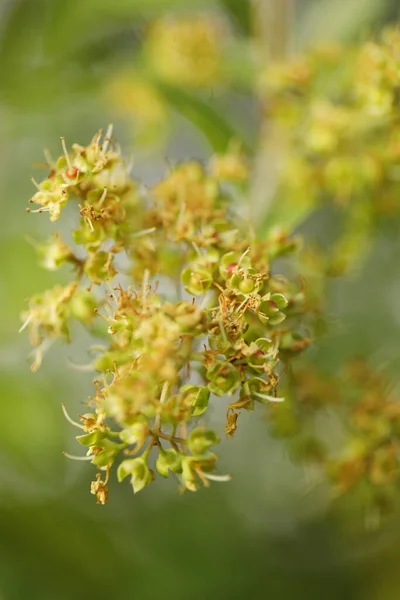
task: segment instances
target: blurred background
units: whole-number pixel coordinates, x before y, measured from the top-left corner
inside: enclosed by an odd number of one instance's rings
[[[134,498],[129,485],[111,485],[111,502],[105,507],[97,506],[88,489],[93,467],[64,459],[62,450],[76,453],[72,429],[61,413],[61,402],[75,415],[91,390],[92,375],[71,370],[68,361],[87,362],[79,331],[72,346],[53,350],[37,374],[30,373],[28,336],[17,334],[25,297],[58,283],[61,276],[39,269],[34,251],[24,236],[39,240],[52,229],[45,218],[25,213],[26,201],[34,193],[29,179],[46,146],[58,157],[61,134],[71,143],[87,144],[95,132],[111,123],[125,154],[134,156],[134,175],[150,185],[164,173],[169,163],[185,158],[204,159],[227,148],[233,138],[251,156],[259,153],[260,110],[253,90],[257,66],[253,44],[265,49],[265,60],[302,49],[318,41],[358,41],[400,18],[399,0],[261,0],[252,3],[246,0],[0,0],[0,427],[0,600],[39,600],[124,597],[128,598],[233,599],[249,596],[268,598],[394,600],[399,599],[400,515],[395,515],[377,531],[368,531],[356,505],[333,508],[323,485],[307,470],[294,464],[282,443],[269,437],[263,417],[244,415],[235,439],[221,443],[221,471],[234,474],[232,482],[178,497],[173,481],[157,482]],[[338,280],[329,289],[328,305],[338,325],[334,334],[320,342],[318,361],[333,373],[344,355],[371,356],[388,367],[395,381],[399,379],[400,289],[398,274],[400,247],[397,227],[376,233],[367,262],[356,275]],[[189,55],[204,51],[193,69],[193,62],[175,64],[172,39]],[[257,215],[263,214],[263,194],[256,190],[249,210]],[[213,425],[223,432],[224,410],[212,412]],[[268,197],[268,180],[261,185]],[[214,34],[206,33],[211,22]]]

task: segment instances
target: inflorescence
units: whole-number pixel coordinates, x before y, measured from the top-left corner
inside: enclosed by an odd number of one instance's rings
[[[130,177],[130,169],[108,131],[104,136],[100,131],[87,147],[74,144],[70,152],[62,139],[64,153],[55,163],[48,157],[50,174],[40,183],[34,181],[37,191],[30,202],[40,206],[35,212],[49,212],[51,221],[56,221],[69,201],[75,205],[80,219],[69,245],[56,233],[37,249],[42,266],[53,271],[68,263],[74,274],[73,282],[32,296],[22,317],[36,351],[32,369],[40,367],[44,353],[56,339],[70,340],[73,321],[80,321],[93,336],[92,366],[97,375],[87,413],[80,415],[80,423],[69,420],[83,431],[76,440],[88,449],[85,458],[99,469],[90,489],[101,505],[107,502],[110,471],[115,462],[119,482],[129,476],[135,493],[151,483],[156,472],[165,477],[174,474],[181,490],[195,491],[202,484],[230,478],[215,474],[217,456],[212,449],[219,441],[217,434],[202,423],[211,400],[216,403],[228,397],[226,435],[234,435],[240,410],[252,411],[256,405],[281,402],[277,389],[281,370],[280,363],[307,346],[308,341],[299,330],[299,317],[306,311],[301,285],[271,272],[272,259],[296,250],[296,241],[275,230],[262,242],[256,240],[252,231],[234,213],[232,199],[234,186],[242,191],[249,174],[246,163],[239,154],[214,157],[207,168],[195,160],[178,164],[158,183],[147,191]]]

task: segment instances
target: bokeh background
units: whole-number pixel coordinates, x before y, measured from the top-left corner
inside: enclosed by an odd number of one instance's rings
[[[396,514],[377,531],[368,532],[356,506],[332,508],[324,486],[303,468],[295,465],[280,442],[269,438],[266,423],[255,415],[244,416],[234,441],[222,443],[221,472],[233,472],[233,482],[179,497],[173,484],[157,482],[134,498],[128,485],[112,485],[110,504],[98,507],[88,490],[92,467],[64,459],[62,450],[76,451],[70,424],[65,421],[60,408],[62,401],[74,415],[91,389],[91,375],[72,370],[67,359],[87,363],[79,331],[72,347],[54,349],[36,375],[29,371],[27,336],[17,334],[24,298],[55,283],[61,276],[39,270],[33,249],[24,236],[40,240],[50,229],[47,219],[25,213],[26,200],[33,194],[30,178],[45,146],[58,156],[60,136],[85,145],[96,131],[112,122],[124,152],[134,157],[134,174],[149,185],[162,175],[168,162],[191,157],[205,159],[214,151],[224,150],[234,137],[251,154],[258,154],[259,108],[250,87],[255,69],[250,39],[256,29],[268,51],[268,32],[277,36],[274,47],[278,53],[282,40],[294,51],[320,40],[357,41],[399,18],[398,0],[302,0],[280,3],[292,9],[282,32],[273,31],[268,21],[281,1],[207,0],[1,0],[0,5],[0,594],[0,600],[66,600],[72,598],[209,599],[263,598],[397,600],[400,596],[400,517]],[[337,323],[336,333],[321,341],[317,359],[333,372],[344,355],[374,356],[399,380],[400,291],[398,231],[395,226],[372,239],[370,255],[362,270],[331,285],[328,305]],[[182,84],[168,73],[168,40],[163,42],[153,25],[156,20],[176,16],[192,19],[210,18],[231,37],[225,49],[224,71],[216,77],[196,73]],[[250,208],[257,216],[263,212],[262,194],[255,194]],[[223,431],[223,410],[212,413],[213,425]],[[265,14],[265,32],[253,12]]]

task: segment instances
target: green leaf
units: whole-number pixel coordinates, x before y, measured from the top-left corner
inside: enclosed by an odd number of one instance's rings
[[[179,112],[190,121],[203,133],[214,150],[220,153],[227,151],[229,144],[232,140],[238,140],[244,153],[251,155],[252,151],[248,143],[232,125],[228,122],[223,113],[198,96],[169,85],[164,83],[158,82],[158,87],[170,104]]]

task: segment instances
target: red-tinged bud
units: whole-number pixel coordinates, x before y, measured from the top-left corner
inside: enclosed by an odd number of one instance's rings
[[[226,267],[226,271],[231,275],[236,268],[238,264],[239,263],[231,263]]]
[[[79,175],[79,171],[78,168],[74,167],[70,167],[66,169],[65,174],[67,178],[73,180],[73,179],[77,179]]]

